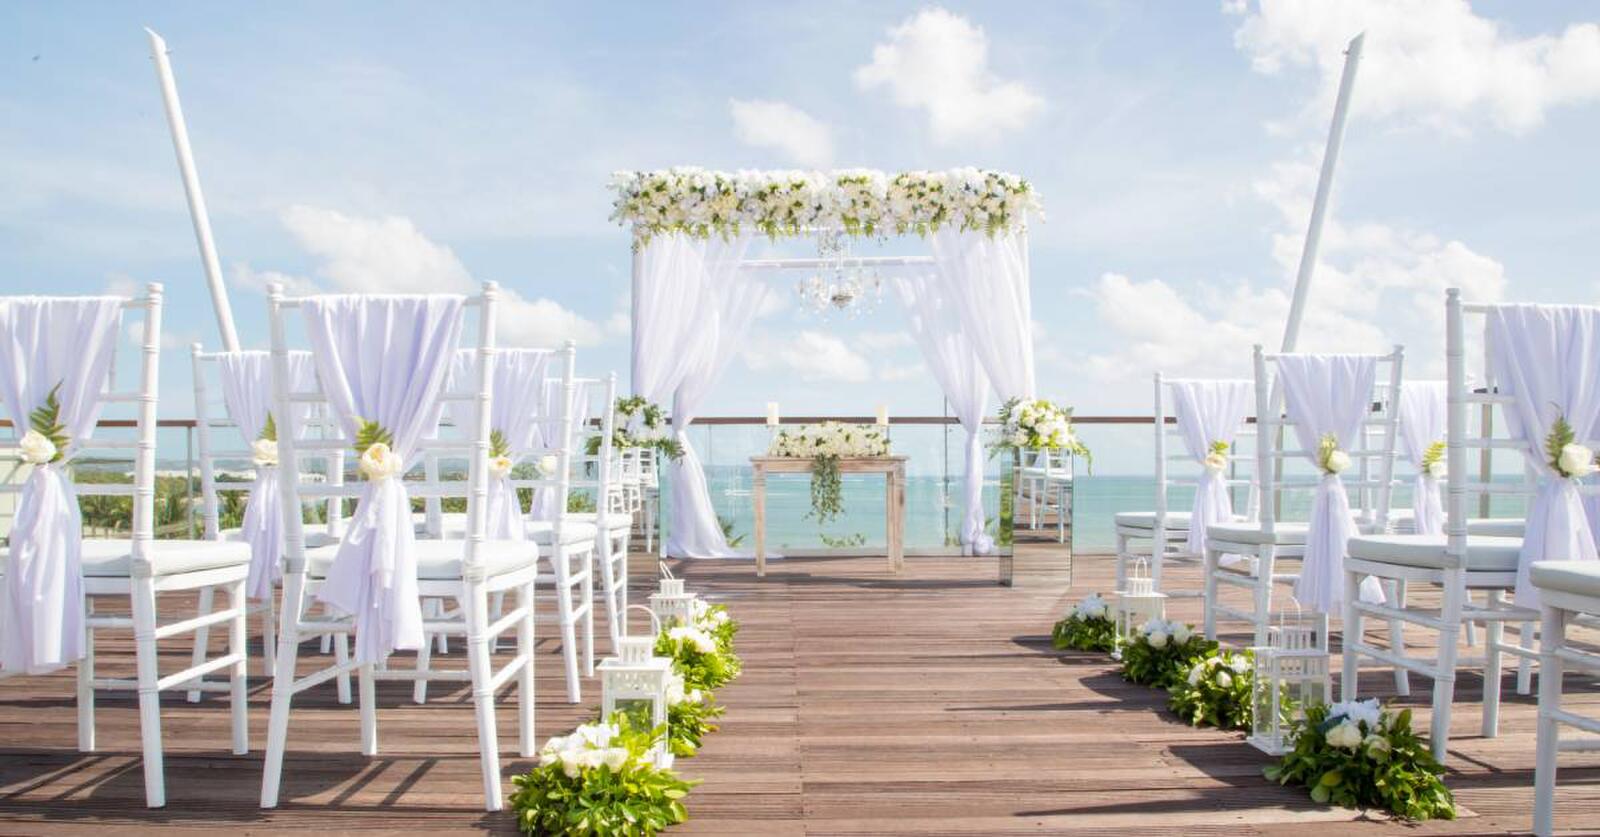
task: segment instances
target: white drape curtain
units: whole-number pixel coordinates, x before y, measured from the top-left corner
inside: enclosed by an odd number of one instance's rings
[[[953,304],[963,334],[973,347],[987,377],[1002,400],[1036,395],[1027,239],[1024,231],[1010,231],[992,236],[982,231],[961,231],[947,227],[929,237],[936,266],[935,276]]]
[[[547,379],[543,387],[543,394],[539,401],[539,416],[534,433],[537,440],[536,446],[556,447],[556,440],[547,443],[545,439],[559,434],[561,392],[564,385],[560,379]],[[579,381],[574,384],[570,409],[574,431],[574,442],[582,438],[582,432],[592,417],[591,408],[592,400],[588,382]],[[534,490],[530,513],[534,520],[552,522],[567,510],[558,502],[558,491],[552,487],[539,487]],[[576,462],[582,451],[575,449],[572,462]],[[553,474],[542,474],[543,477],[553,477]]]
[[[1400,452],[1416,469],[1413,491],[1413,505],[1416,534],[1436,535],[1444,532],[1444,521],[1439,480],[1427,474],[1420,464],[1430,445],[1444,440],[1446,431],[1447,383],[1442,381],[1406,381],[1401,388],[1399,403],[1399,438]]]
[[[1213,443],[1220,442],[1231,445],[1239,428],[1253,407],[1254,397],[1253,382],[1244,380],[1187,380],[1168,383],[1177,423],[1189,455],[1203,465]],[[1203,468],[1196,489],[1185,550],[1203,556],[1207,529],[1210,525],[1233,521],[1232,503],[1226,482],[1227,473]]]
[[[418,441],[438,426],[440,398],[461,334],[464,297],[452,295],[419,296],[330,296],[306,298],[302,303],[307,332],[323,387],[346,432],[353,437],[363,420],[376,421],[393,435],[392,451],[408,465]],[[408,493],[399,477],[367,482],[318,598],[355,618],[357,662],[376,663],[397,649],[416,649],[423,640],[412,517]]]
[[[1546,460],[1545,441],[1557,416],[1564,417],[1579,433],[1600,423],[1600,308],[1585,306],[1508,305],[1491,307],[1487,315],[1487,335],[1491,348],[1491,360],[1500,393],[1514,400],[1505,410],[1509,433],[1523,441],[1525,458],[1540,475],[1539,488],[1528,510],[1514,598],[1519,607],[1538,607],[1538,593],[1527,577],[1532,562],[1543,560],[1596,560],[1596,546],[1575,481],[1559,477]]]
[[[36,674],[52,671],[83,657],[85,608],[81,569],[81,514],[70,476],[63,471],[66,461],[33,467],[21,490],[9,538],[9,551],[4,578],[5,605],[0,608],[0,670]],[[92,434],[113,359],[123,299],[112,297],[65,298],[20,297],[0,300],[0,394],[20,437],[26,430],[31,412],[44,404],[49,393],[55,388],[60,406],[58,417],[69,443],[64,455],[69,458]]]
[[[985,461],[982,432],[990,383],[974,348],[963,331],[955,303],[942,282],[935,278],[898,276],[894,283],[908,314],[910,326],[926,361],[966,433],[963,493],[963,515],[959,538],[966,553],[987,554],[993,551],[993,539],[984,532],[984,514],[982,495]]]
[[[278,466],[258,466],[246,500],[241,526],[241,538],[252,547],[246,593],[252,598],[263,599],[271,596],[280,579],[284,529]],[[228,352],[218,356],[224,406],[247,443],[257,440],[265,428],[272,406],[272,365],[270,353],[265,351]],[[305,391],[311,388],[315,375],[314,363],[309,352],[289,352],[290,391]],[[301,422],[273,422],[281,432],[290,426],[303,427]]]
[[[701,463],[686,433],[704,398],[736,352],[770,288],[741,274],[739,268],[751,236],[700,239],[674,233],[652,236],[639,255],[632,377],[634,392],[656,403],[669,405],[675,435],[685,451],[680,460],[670,463],[671,517],[665,549],[671,555],[687,557],[733,557],[739,554],[729,547],[715,516]]]
[[[538,349],[498,349],[493,371],[490,427],[504,438],[512,461],[516,462],[533,448],[550,351]],[[488,481],[485,537],[491,540],[525,540],[526,524],[510,475],[491,475]],[[455,352],[448,388],[453,391],[477,389],[477,350],[464,349]],[[445,406],[462,436],[471,425],[474,405],[464,402],[452,402]]]
[[[1277,363],[1288,419],[1293,422],[1298,442],[1314,465],[1321,437],[1332,433],[1342,451],[1364,446],[1363,421],[1370,415],[1377,360],[1371,356],[1297,354],[1282,356]],[[1338,613],[1345,597],[1343,564],[1345,549],[1353,526],[1347,493],[1338,474],[1324,474],[1313,498],[1302,570],[1293,591],[1301,606],[1323,613]]]

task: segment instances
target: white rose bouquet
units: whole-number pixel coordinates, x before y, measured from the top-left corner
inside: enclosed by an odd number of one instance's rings
[[[1442,781],[1443,769],[1433,757],[1429,746],[1411,729],[1411,710],[1392,711],[1373,699],[1307,707],[1303,717],[1293,723],[1294,746],[1278,763],[1265,769],[1266,777],[1282,784],[1294,783],[1308,787],[1313,801],[1351,807],[1379,807],[1407,819],[1455,818],[1456,811],[1452,794]]]
[[[1169,708],[1193,726],[1212,726],[1224,729],[1249,730],[1252,723],[1252,695],[1253,655],[1249,650],[1235,652],[1222,652],[1195,660],[1184,678],[1170,688]]]
[[[811,494],[812,510],[809,515],[823,525],[843,513],[842,498],[842,480],[838,465],[839,458],[887,456],[891,450],[886,433],[877,427],[825,422],[779,431],[769,446],[768,455],[778,457],[811,458]]]
[[[1110,652],[1115,650],[1117,635],[1115,622],[1108,602],[1097,593],[1092,593],[1085,597],[1061,620],[1056,623],[1052,632],[1052,644],[1056,649]]]
[[[1076,436],[1072,421],[1072,410],[1044,399],[1030,399],[1012,398],[1002,404],[998,417],[1000,426],[999,439],[990,446],[992,452],[1014,449],[1039,450],[1062,450],[1085,459],[1092,472],[1092,451]]]
[[[1194,662],[1217,653],[1218,643],[1207,640],[1186,623],[1155,618],[1150,620],[1138,628],[1133,638],[1121,648],[1123,677],[1131,682],[1170,689],[1187,677]]]

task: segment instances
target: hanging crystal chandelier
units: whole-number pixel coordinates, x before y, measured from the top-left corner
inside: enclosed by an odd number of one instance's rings
[[[796,288],[803,307],[823,319],[833,315],[857,317],[874,309],[882,297],[882,280],[876,270],[859,266],[845,267],[849,256],[848,238],[839,229],[826,229],[817,231],[817,245],[818,257],[823,263],[818,272],[799,281]]]

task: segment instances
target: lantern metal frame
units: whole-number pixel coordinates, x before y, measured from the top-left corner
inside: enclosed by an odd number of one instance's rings
[[[649,613],[655,630],[649,638],[623,635],[618,641],[617,656],[605,658],[596,666],[602,680],[602,719],[609,718],[616,710],[619,701],[648,701],[651,706],[651,729],[662,728],[663,733],[652,746],[652,761],[659,767],[670,767],[674,759],[669,746],[670,730],[668,717],[667,682],[672,670],[672,659],[654,656],[653,650],[660,631],[660,623],[655,614],[642,605],[631,605],[629,609],[637,608]]]
[[[650,594],[649,599],[651,612],[661,626],[669,626],[677,619],[679,624],[688,625],[693,621],[695,604],[699,599],[698,594],[686,591],[683,579],[676,578],[666,566],[662,563],[658,592]]]
[[[1295,601],[1296,621],[1291,625],[1281,616],[1279,625],[1268,627],[1268,645],[1251,647],[1254,662],[1252,673],[1252,729],[1246,741],[1269,756],[1281,756],[1293,747],[1294,741],[1288,730],[1292,718],[1303,715],[1306,704],[1318,699],[1325,704],[1331,701],[1331,659],[1328,647],[1325,623],[1307,621]],[[1285,699],[1292,701],[1294,716],[1285,711]]]
[[[1155,590],[1148,562],[1141,556],[1133,563],[1125,580],[1125,589],[1114,591],[1117,597],[1116,610],[1118,646],[1131,642],[1139,626],[1152,619],[1164,619],[1167,595]]]

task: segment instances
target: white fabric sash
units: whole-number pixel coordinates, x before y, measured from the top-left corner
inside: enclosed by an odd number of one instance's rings
[[[563,383],[560,379],[546,379],[533,432],[536,447],[547,449],[560,448],[562,440],[556,437],[560,434],[560,401]],[[530,512],[533,519],[538,521],[553,522],[561,515],[566,513],[566,509],[560,507],[557,489],[552,486],[543,486],[534,491]],[[590,409],[591,400],[587,382],[579,381],[574,384],[570,408],[573,428],[586,427],[591,418]],[[540,473],[541,478],[552,479],[557,475]],[[580,435],[574,431],[573,438]]]
[[[83,657],[85,607],[81,566],[81,511],[63,461],[34,467],[21,490],[10,535],[0,619],[0,671],[34,674],[49,672]],[[67,458],[80,449],[93,432],[113,358],[123,300],[115,297],[71,298],[16,297],[0,300],[0,393],[20,437],[28,428],[29,416],[58,384],[59,419],[68,440]]]
[[[1509,433],[1523,441],[1525,458],[1540,475],[1540,486],[1528,510],[1515,592],[1516,605],[1537,608],[1539,595],[1527,576],[1532,563],[1543,560],[1597,560],[1596,546],[1575,481],[1559,477],[1546,460],[1545,440],[1555,419],[1561,415],[1581,434],[1600,419],[1600,308],[1587,306],[1507,305],[1491,307],[1487,315],[1487,334],[1498,391],[1514,401],[1505,410]]]
[[[493,374],[490,426],[504,437],[513,462],[520,461],[534,446],[546,369],[551,353],[547,350],[501,350],[496,351]],[[488,482],[485,538],[492,540],[526,540],[527,526],[509,474],[498,476],[491,474]],[[477,389],[476,349],[457,351],[452,366],[450,389],[455,390]],[[453,402],[447,406],[458,430],[471,431],[474,407],[466,403]]]
[[[1446,431],[1447,385],[1441,381],[1407,381],[1401,388],[1399,403],[1399,441],[1402,453],[1416,469],[1413,492],[1413,505],[1416,534],[1436,535],[1444,532],[1444,518],[1439,480],[1427,474],[1421,463],[1430,445],[1444,439]]]
[[[342,296],[307,297],[301,304],[319,376],[330,403],[352,439],[364,419],[378,422],[393,436],[392,453],[406,463],[425,434],[438,427],[441,393],[460,338],[464,297],[452,295],[402,296]],[[424,639],[409,496],[400,477],[368,481],[317,598],[356,619],[355,660],[361,664],[378,662],[397,649],[416,649]]]
[[[1245,380],[1211,380],[1207,381],[1174,381],[1169,383],[1179,429],[1188,453],[1199,463],[1204,463],[1214,442],[1233,443],[1238,427],[1242,424],[1252,407],[1253,383]],[[1212,524],[1232,522],[1233,510],[1224,472],[1203,468],[1196,489],[1185,549],[1191,554],[1204,555],[1207,528]]]
[[[241,525],[241,536],[252,548],[246,593],[252,598],[263,599],[272,596],[274,587],[281,579],[281,557],[283,553],[284,528],[278,466],[255,465],[255,476],[247,497]],[[219,368],[225,407],[247,443],[257,441],[266,425],[272,403],[272,363],[270,353],[263,351],[242,351],[219,355]],[[288,356],[291,392],[310,389],[315,373],[311,355],[307,352],[290,352]],[[291,424],[299,431],[303,423],[277,421],[278,432],[287,432]]]
[[[1363,421],[1370,415],[1377,363],[1373,356],[1296,354],[1279,357],[1278,366],[1288,419],[1293,422],[1299,443],[1314,466],[1321,436],[1332,433],[1342,451],[1364,445]],[[1322,613],[1336,613],[1342,607],[1345,596],[1343,562],[1352,527],[1349,500],[1341,479],[1336,473],[1323,475],[1313,499],[1302,569],[1293,593],[1303,607]]]

